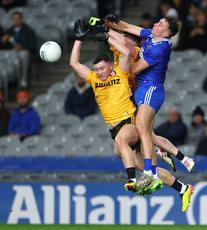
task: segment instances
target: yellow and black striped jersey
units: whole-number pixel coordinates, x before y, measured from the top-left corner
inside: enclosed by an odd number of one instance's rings
[[[91,84],[93,89],[96,101],[106,123],[112,123],[124,120],[132,116],[136,109],[131,100],[130,101],[129,88],[129,79],[130,73],[122,71],[118,65],[112,70],[111,74],[106,81],[102,81],[96,74],[96,73],[90,69],[86,81]]]

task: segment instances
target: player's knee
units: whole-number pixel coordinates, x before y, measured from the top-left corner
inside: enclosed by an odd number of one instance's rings
[[[115,141],[119,148],[120,149],[124,148],[124,147],[126,144],[126,142],[122,136],[117,135],[115,139]]]
[[[142,123],[136,122],[136,125],[135,125],[138,135],[141,136],[143,135],[144,128]]]
[[[146,125],[141,122],[137,122],[135,126],[139,137],[143,137],[141,136],[146,135],[150,132],[149,131]]]
[[[115,156],[118,156],[116,157],[121,158],[121,155],[119,150],[117,149],[119,148],[114,148],[114,152]]]

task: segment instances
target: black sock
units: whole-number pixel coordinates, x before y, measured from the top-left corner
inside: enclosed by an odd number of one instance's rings
[[[182,152],[178,150],[178,154],[177,152],[176,158],[180,160],[181,162],[183,160],[185,156]]]
[[[132,179],[135,178],[135,167],[130,167],[132,168],[127,168],[126,170],[128,177],[128,179]]]
[[[182,188],[182,184],[176,179],[175,180],[171,187],[178,191],[180,193]]]

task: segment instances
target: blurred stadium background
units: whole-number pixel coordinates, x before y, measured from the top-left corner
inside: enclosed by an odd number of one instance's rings
[[[11,14],[17,10],[23,13],[24,21],[35,30],[38,40],[38,49],[44,41],[54,40],[62,47],[63,53],[60,61],[54,64],[44,63],[39,59],[38,55],[33,57],[31,69],[31,82],[29,90],[32,100],[32,105],[38,112],[41,118],[41,129],[39,134],[28,138],[22,143],[18,139],[7,136],[0,138],[0,189],[5,192],[0,200],[4,200],[3,204],[0,209],[1,214],[0,223],[37,223],[39,218],[31,220],[30,212],[24,215],[23,211],[15,218],[10,216],[13,210],[9,211],[20,193],[25,194],[34,191],[38,207],[41,214],[41,223],[91,223],[87,220],[81,219],[81,215],[77,216],[77,212],[81,210],[78,206],[79,204],[88,214],[91,210],[84,208],[81,198],[83,194],[87,198],[100,195],[104,191],[107,195],[109,190],[115,188],[116,192],[110,191],[109,196],[116,197],[118,192],[124,188],[122,184],[125,180],[125,173],[121,161],[113,156],[113,144],[100,112],[81,120],[76,115],[65,115],[63,107],[65,97],[69,89],[74,85],[74,74],[68,63],[73,40],[73,25],[77,18],[87,20],[92,16],[98,16],[98,3],[94,0],[28,0],[25,6],[13,8],[6,12],[3,8],[0,8],[0,24],[5,29],[11,26]],[[207,115],[207,96],[202,89],[202,84],[206,76],[207,55],[196,49],[189,49],[182,51],[173,51],[167,74],[167,79],[165,84],[166,92],[166,100],[156,118],[155,127],[166,119],[168,109],[174,107],[179,109],[186,124],[190,124],[192,111],[197,105],[201,105]],[[180,212],[176,214],[176,208],[180,208],[174,199],[174,208],[171,214],[175,220],[167,223],[160,221],[151,222],[148,217],[146,222],[136,221],[136,216],[132,217],[131,223],[138,224],[207,224],[205,214],[201,213],[200,206],[202,201],[206,204],[206,198],[207,192],[205,182],[207,180],[206,165],[207,160],[206,156],[193,156],[197,163],[195,173],[189,174],[177,161],[177,171],[174,175],[185,182],[198,183],[194,185],[202,188],[202,196],[199,201],[195,200],[196,204],[192,213],[199,211],[193,218],[189,213],[182,223],[182,217],[176,222],[178,216]],[[7,105],[11,111],[16,107],[15,96],[20,89],[19,80],[21,72],[20,63],[18,57],[14,51],[0,50],[0,87],[4,93]],[[141,14],[146,11],[154,14],[159,1],[152,1],[138,0],[135,5],[133,1],[125,2],[126,6],[125,13],[122,19],[130,23],[139,24]],[[73,202],[67,214],[71,216],[71,222],[64,214],[50,213],[50,202],[57,194],[56,187],[60,194],[68,196],[74,187]],[[91,60],[98,53],[107,51],[107,47],[100,43],[84,42],[81,52],[81,61],[92,68]],[[26,195],[20,198],[19,210],[31,210],[27,205],[33,205],[26,198],[31,197]],[[189,155],[193,155],[196,147],[188,145],[178,147]],[[155,198],[165,194],[175,196],[169,189],[154,194]],[[111,224],[111,219],[100,217],[100,223]],[[65,198],[58,198],[60,202],[72,203]],[[127,192],[121,191],[122,195],[129,196]],[[63,215],[62,220],[57,218],[56,215]],[[47,207],[48,215],[42,210]],[[157,213],[159,221],[163,218]],[[169,169],[169,167],[159,163],[163,167]],[[122,223],[115,218],[115,223]],[[149,198],[142,198],[148,202]],[[45,203],[40,205],[43,199]],[[86,193],[88,189],[91,193]]]

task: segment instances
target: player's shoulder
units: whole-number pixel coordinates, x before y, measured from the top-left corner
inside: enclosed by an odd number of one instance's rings
[[[159,41],[153,41],[153,46],[156,47],[160,48],[161,47],[164,49],[171,49],[172,43],[171,39],[163,39]]]
[[[170,39],[165,39],[163,40],[158,41],[154,42],[153,43],[153,51],[159,54],[163,54],[167,51],[171,50],[171,47],[172,43]]]
[[[143,28],[140,33],[140,36],[144,38],[150,37],[150,38],[154,37],[152,35],[152,29],[145,29]]]

